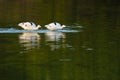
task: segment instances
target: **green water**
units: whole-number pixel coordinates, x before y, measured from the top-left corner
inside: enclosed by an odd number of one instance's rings
[[[51,22],[56,21],[71,27],[76,24],[84,27],[79,30],[83,30],[79,32],[73,32],[65,33],[67,32],[53,33],[46,33],[48,32],[42,33],[0,33],[0,80],[120,80],[119,74],[120,74],[119,66],[120,68],[119,62],[120,60],[119,55],[120,51],[119,50],[120,44],[119,40],[120,24],[120,8],[119,1],[111,0],[93,0],[89,1],[85,0],[71,0],[67,1],[63,0],[20,0],[0,0],[0,10],[3,12],[0,12],[0,28],[13,28],[22,29],[16,25],[23,21],[32,21],[43,26]]]

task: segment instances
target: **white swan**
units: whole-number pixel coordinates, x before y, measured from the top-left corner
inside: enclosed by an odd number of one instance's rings
[[[31,22],[21,22],[23,23],[19,23],[18,26],[19,26],[26,30],[37,30],[42,26],[38,25],[36,27],[35,23]]]
[[[54,23],[51,23],[47,25],[45,25],[46,28],[50,30],[59,30],[65,28],[63,27],[67,27],[65,25],[61,25],[61,24],[57,22],[52,22]]]

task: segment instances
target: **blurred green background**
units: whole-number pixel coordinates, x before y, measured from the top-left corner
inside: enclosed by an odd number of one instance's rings
[[[54,21],[57,21],[64,24],[70,25],[74,23],[78,23],[82,25],[90,24],[94,24],[95,21],[101,22],[101,21],[105,22],[106,21],[113,25],[113,24],[118,25],[119,25],[120,21],[120,15],[119,17],[120,11],[120,7],[119,3],[120,1],[118,0],[0,0],[0,27],[16,26],[19,22],[27,21],[31,21],[37,23],[35,24],[39,24],[44,25]]]

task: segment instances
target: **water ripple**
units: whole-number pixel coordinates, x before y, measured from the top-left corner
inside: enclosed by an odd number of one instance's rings
[[[20,33],[27,32],[31,32],[44,33],[51,31],[49,30],[42,29],[38,30],[21,30],[13,28],[0,28],[0,33]],[[76,32],[82,32],[82,30],[58,30],[58,32],[73,33]]]

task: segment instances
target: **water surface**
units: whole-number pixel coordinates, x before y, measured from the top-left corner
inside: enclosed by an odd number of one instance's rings
[[[120,80],[119,74],[120,72],[119,67],[119,62],[120,60],[119,55],[120,51],[119,50],[120,44],[119,40],[120,24],[120,6],[118,0],[60,0],[0,0],[0,11],[1,9],[0,16],[0,80]],[[40,24],[42,27],[42,29],[34,31],[30,31],[24,30],[16,25],[21,22],[27,22],[25,21],[35,22],[36,25]],[[44,28],[43,26],[52,22],[59,22],[68,26],[69,27],[62,30],[56,31],[50,31]],[[76,26],[82,26],[82,28],[76,28]]]
[[[81,31],[75,30],[67,30],[53,31],[45,30],[29,31],[10,28],[11,29],[0,29],[0,52],[1,50],[0,56],[1,60],[0,61],[0,72],[1,76],[0,79],[3,80],[49,80],[47,79],[54,80],[65,80],[63,79],[70,80],[75,80],[73,79],[82,80],[93,80],[102,79],[104,80],[113,78],[117,80],[118,76],[118,71],[119,67],[118,62],[119,58],[117,57],[118,55],[118,48],[117,35],[115,36],[114,34],[114,38],[109,35],[109,36],[105,33],[101,33],[101,30],[89,30],[81,29]]]

